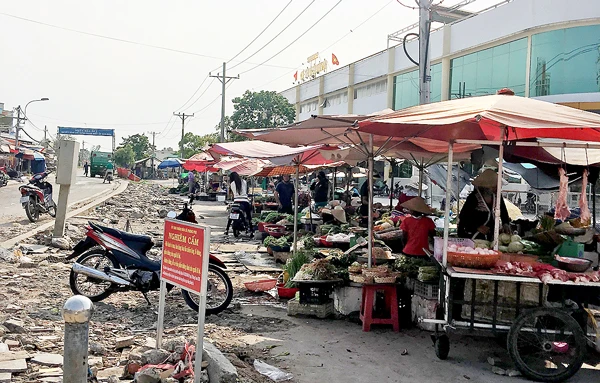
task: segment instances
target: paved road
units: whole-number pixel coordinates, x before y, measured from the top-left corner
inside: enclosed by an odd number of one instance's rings
[[[20,222],[24,220],[28,222],[24,210],[19,202],[20,194],[18,190],[18,186],[23,184],[10,183],[8,186],[0,188],[0,224],[4,224],[8,222]],[[71,205],[101,193],[110,191],[115,185],[115,183],[110,184],[102,184],[102,178],[97,177],[95,178],[89,178],[79,175],[76,177],[76,184],[71,187],[69,201],[69,205]],[[49,175],[49,182],[53,183],[54,190],[53,194],[53,198],[56,203],[58,199],[59,185],[54,184],[54,175]],[[45,215],[43,219],[50,216]]]

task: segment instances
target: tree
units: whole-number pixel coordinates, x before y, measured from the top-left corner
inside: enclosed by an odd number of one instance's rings
[[[133,150],[134,156],[136,161],[150,156],[154,150],[154,147],[151,145],[148,137],[144,135],[140,134],[136,134],[122,139],[122,142],[119,148],[123,147],[128,146]]]
[[[247,90],[242,97],[237,97],[232,100],[235,110],[231,117],[231,124],[233,129],[246,129],[265,128],[278,126],[282,126],[293,123],[295,119],[295,108],[286,98],[273,91],[268,91],[252,92]]]
[[[133,148],[129,145],[119,147],[114,154],[114,160],[117,165],[123,167],[129,168],[134,164],[135,160],[135,154]]]
[[[189,158],[195,154],[200,152],[209,144],[218,142],[219,138],[218,133],[213,133],[201,136],[194,134],[190,132],[186,132],[184,136],[182,141],[178,142],[180,147],[183,140],[183,154],[180,158]]]

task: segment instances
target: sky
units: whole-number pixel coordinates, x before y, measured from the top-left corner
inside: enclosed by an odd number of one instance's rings
[[[221,72],[223,61],[228,62],[227,75],[240,77],[229,84],[226,93],[226,115],[233,113],[231,100],[247,91],[268,90],[281,91],[293,86],[293,73],[302,67],[307,57],[317,52],[329,61],[333,52],[342,66],[382,50],[387,47],[387,35],[418,21],[418,11],[410,8],[415,0],[403,0],[403,5],[396,0],[170,0],[114,0],[92,1],[70,0],[0,0],[0,33],[3,43],[0,65],[0,100],[7,110],[45,96],[51,100],[29,104],[25,129],[35,139],[41,139],[46,125],[51,138],[56,136],[57,126],[105,128],[115,129],[118,145],[122,138],[134,134],[156,133],[156,148],[177,147],[181,134],[181,121],[173,112],[195,115],[186,121],[185,130],[200,135],[214,132],[221,115],[221,82],[206,75]],[[104,150],[111,150],[111,138],[76,137],[81,143],[101,145]],[[462,9],[474,11],[489,7],[501,0],[478,0]],[[270,27],[244,51],[237,55],[271,23]],[[445,6],[452,6],[460,0],[442,0]]]

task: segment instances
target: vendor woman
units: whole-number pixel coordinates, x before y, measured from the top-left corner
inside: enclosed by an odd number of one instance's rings
[[[475,178],[472,183],[475,189],[470,193],[460,211],[458,225],[458,236],[462,238],[493,240],[494,236],[495,214],[495,208],[497,188],[497,173],[488,169]],[[500,211],[500,215],[503,231],[508,232],[510,231],[509,225],[510,221],[509,215],[503,199],[501,199]]]
[[[435,234],[435,225],[432,219],[426,216],[433,214],[433,209],[429,207],[421,197],[415,197],[401,204],[402,208],[410,211],[410,215],[403,220],[400,227],[404,242],[403,254],[415,257],[422,257],[426,256],[424,249],[429,249],[429,239]]]

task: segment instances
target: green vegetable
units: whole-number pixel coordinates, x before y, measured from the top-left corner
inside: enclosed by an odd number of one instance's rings
[[[511,238],[510,242],[519,242],[521,241],[521,237],[518,235],[512,235]]]
[[[476,239],[474,240],[475,246],[476,248],[480,248],[489,249],[491,245],[491,244],[489,241],[480,239]]]
[[[283,269],[288,272],[289,278],[285,286],[285,287],[290,288],[295,286],[295,282],[292,281],[293,279],[304,264],[308,263],[311,260],[307,252],[302,250],[297,250],[296,255],[288,259]]]
[[[500,233],[499,239],[500,243],[504,245],[509,245],[511,241],[511,235],[506,233],[502,233],[501,235]]]
[[[265,217],[263,222],[271,223],[273,224],[281,220],[281,213],[277,212],[269,212]]]
[[[520,242],[511,242],[508,246],[508,252],[511,253],[518,253],[523,251],[524,249],[524,245]]]
[[[266,247],[271,247],[275,246],[282,247],[286,247],[290,245],[289,242],[288,238],[285,236],[278,238],[276,238],[272,236],[267,236],[262,244]]]
[[[503,253],[507,253],[509,252],[508,247],[509,246],[498,246],[498,250]]]

